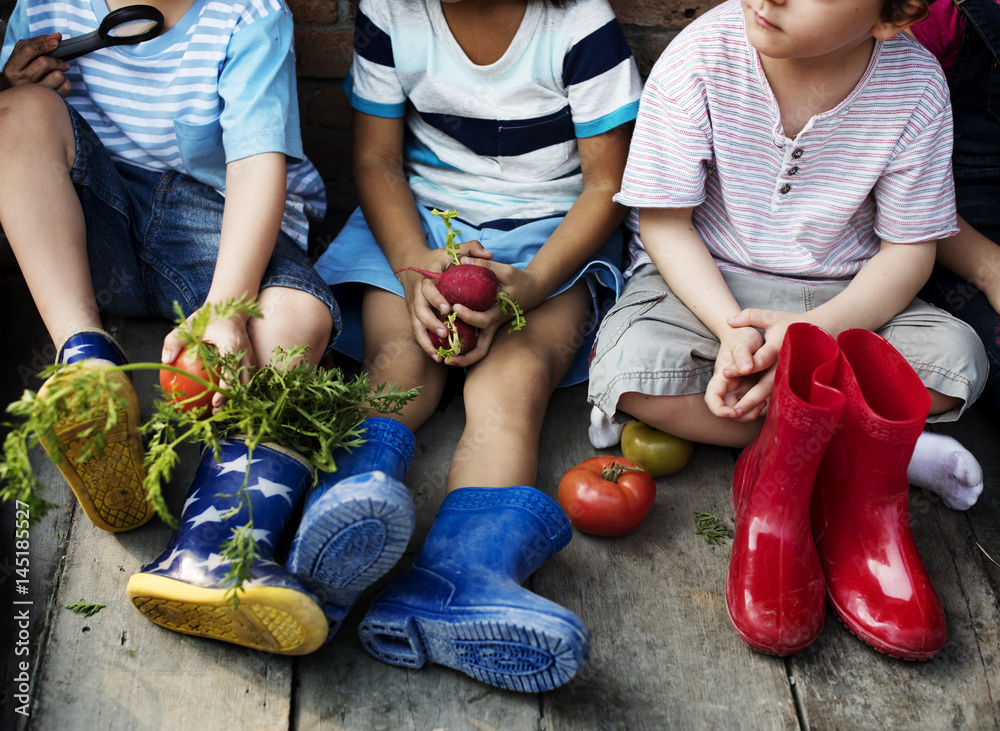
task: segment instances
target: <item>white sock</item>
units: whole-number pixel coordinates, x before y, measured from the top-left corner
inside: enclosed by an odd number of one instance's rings
[[[910,483],[937,494],[948,507],[955,510],[966,510],[974,505],[983,489],[983,475],[981,467],[973,455],[952,437],[925,431],[918,438],[907,472]]]
[[[588,430],[590,441],[595,448],[601,449],[613,447],[620,442],[624,424],[614,424],[598,407],[594,406],[591,413],[591,424]]]

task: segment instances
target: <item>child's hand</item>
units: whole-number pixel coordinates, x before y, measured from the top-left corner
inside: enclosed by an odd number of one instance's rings
[[[437,313],[446,314],[451,312],[451,305],[440,293],[435,282],[414,271],[400,270],[396,274],[403,287],[415,340],[427,354],[436,359],[437,350],[431,343],[429,331],[441,338],[447,338],[447,330],[443,322],[437,318]],[[435,273],[442,272],[454,263],[443,248],[441,249],[429,249],[422,253],[419,261],[408,261],[407,266]],[[479,241],[463,242],[459,248],[461,255],[479,260],[492,258],[493,254],[486,250]]]
[[[236,318],[217,318],[212,320],[206,328],[203,340],[215,346],[221,355],[236,352],[244,352],[243,365],[251,367],[257,364],[247,330],[247,317]],[[185,346],[185,341],[180,336],[177,329],[173,329],[165,338],[160,362],[168,364],[173,362]],[[220,393],[216,393],[213,398],[212,407],[214,412],[218,411],[224,403],[224,396]],[[240,376],[244,383],[249,380],[249,374],[245,369]],[[225,389],[227,384],[220,382],[220,386]]]
[[[68,96],[71,88],[70,83],[64,74],[70,68],[67,61],[51,58],[48,54],[57,47],[62,34],[54,33],[20,41],[15,46],[0,78],[0,90],[24,84],[35,83],[51,88],[64,97]]]
[[[706,392],[706,399],[715,414],[745,421],[759,418],[764,412],[773,388],[776,366],[784,337],[788,327],[794,322],[810,322],[806,316],[787,312],[758,309],[745,309],[727,320],[729,326],[740,331],[763,331],[763,344],[754,350],[752,359],[753,365],[750,371],[734,363],[716,362],[716,373],[710,383],[710,390],[715,385],[715,392],[712,398]],[[749,372],[762,373],[756,383],[742,391],[732,383],[731,379],[746,376]]]
[[[706,389],[705,398],[710,411],[718,417],[742,420],[757,419],[765,403],[747,401],[747,395],[751,393],[760,394],[762,389],[756,389],[760,382],[760,372],[767,367],[755,357],[765,342],[760,333],[756,328],[731,326],[730,331],[721,340],[713,376]]]
[[[473,350],[448,360],[450,365],[466,367],[485,357],[498,331],[506,331],[513,319],[511,314],[503,312],[498,301],[487,310],[478,312],[458,304],[452,307],[460,319],[480,330],[476,346]],[[463,257],[462,264],[485,266],[496,274],[500,284],[500,291],[505,293],[520,304],[526,302],[525,310],[535,307],[534,303],[543,301],[548,293],[541,291],[537,278],[527,271],[513,266],[496,262],[484,262],[480,259]]]

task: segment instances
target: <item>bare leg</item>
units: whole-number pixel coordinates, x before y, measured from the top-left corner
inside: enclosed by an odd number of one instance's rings
[[[754,440],[763,424],[762,418],[751,422],[740,422],[715,416],[708,408],[703,394],[694,394],[679,396],[650,396],[635,392],[628,392],[619,397],[618,408],[643,422],[676,436],[696,442],[726,446],[744,447]]]
[[[33,84],[10,88],[0,95],[0,220],[49,335],[57,345],[70,335],[84,328],[101,328],[101,322],[91,280],[86,248],[86,234],[83,213],[69,174],[75,158],[75,141],[71,122],[63,100],[55,91]]]
[[[571,365],[589,309],[589,293],[584,285],[579,284],[562,294],[549,299],[529,313],[529,325],[523,330],[509,335],[501,328],[487,356],[471,367],[464,393],[467,416],[466,425],[455,452],[448,477],[448,492],[463,487],[503,487],[535,484],[541,428],[552,393]]]
[[[372,384],[384,383],[397,384],[402,390],[422,386],[419,396],[409,403],[396,419],[415,432],[434,412],[442,396],[448,372],[447,366],[434,362],[415,342],[410,325],[409,313],[404,298],[384,290],[370,287],[365,290],[363,303],[364,353],[363,368],[368,372]]]

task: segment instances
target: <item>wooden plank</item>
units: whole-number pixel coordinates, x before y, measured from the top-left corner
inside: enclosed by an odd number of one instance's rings
[[[120,534],[107,533],[93,526],[80,510],[75,513],[64,573],[59,583],[36,694],[32,728],[221,728],[232,724],[265,730],[287,728],[290,716],[293,659],[166,631],[150,622],[132,607],[124,594],[128,577],[159,555],[169,538],[169,528],[155,518],[143,528]],[[167,323],[136,321],[112,321],[110,327],[133,360],[158,360]],[[169,487],[168,501],[177,514],[195,466],[194,451]],[[136,387],[145,412],[155,390],[155,371],[136,375]],[[107,605],[88,620],[63,608],[78,600]]]
[[[29,530],[26,566],[16,564],[19,557],[15,544],[15,505],[5,505],[0,517],[0,626],[4,631],[6,651],[0,661],[0,676],[4,680],[0,697],[0,720],[9,727],[31,719],[23,713],[30,713],[34,690],[30,685],[26,694],[21,693],[23,681],[14,681],[25,674],[33,677],[39,665],[39,649],[43,645],[51,610],[51,599],[61,572],[61,561],[69,534],[75,501],[68,487],[47,458],[40,452],[31,456],[36,473],[48,475],[42,481],[52,486],[45,497],[61,506],[42,520],[35,520]],[[53,360],[55,352],[23,280],[15,270],[4,273],[0,283],[0,310],[7,314],[6,333],[11,347],[4,348],[0,354],[3,375],[0,379],[0,401],[4,407],[21,396],[25,389],[36,391],[42,383],[35,374]],[[0,232],[0,258],[4,267],[16,267],[13,255]],[[17,593],[18,586],[26,588],[27,594]],[[0,428],[0,438],[8,433]]]
[[[715,728],[788,729],[798,725],[783,661],[753,652],[741,642],[730,624],[724,600],[724,583],[730,549],[728,545],[712,546],[694,533],[694,510],[704,510],[724,518],[729,526],[728,487],[734,458],[729,450],[699,445],[688,465],[679,474],[657,479],[658,496],[646,521],[632,533],[616,539],[599,538],[576,532],[569,546],[537,574],[533,584],[538,592],[568,606],[586,619],[592,635],[592,658],[582,676],[545,697],[547,727],[561,729],[594,729]],[[558,393],[544,431],[548,446],[540,487],[553,496],[563,472],[596,453],[586,436],[589,410],[583,386]]]
[[[418,449],[408,480],[418,511],[418,525],[406,556],[389,576],[364,594],[338,635],[312,656],[290,659],[169,632],[147,621],[128,604],[123,592],[128,576],[160,553],[170,531],[156,520],[140,530],[116,535],[97,530],[77,509],[68,487],[41,454],[37,466],[64,509],[32,533],[32,584],[45,608],[32,618],[33,641],[42,644],[30,728],[215,728],[233,724],[271,729],[545,729],[772,728],[939,728],[984,729],[1000,727],[996,688],[1000,687],[998,569],[984,554],[1000,555],[1000,470],[996,447],[1000,432],[975,410],[959,424],[941,428],[969,445],[984,464],[988,487],[978,506],[963,514],[945,509],[936,498],[915,490],[910,498],[914,532],[948,614],[949,641],[941,655],[926,663],[904,663],[872,651],[830,616],[816,644],[786,661],[765,656],[742,645],[729,623],[722,594],[730,546],[710,546],[694,533],[693,510],[705,510],[728,519],[728,492],[734,452],[699,445],[690,464],[680,474],[658,480],[659,495],[648,521],[627,537],[603,540],[577,532],[571,544],[530,578],[529,588],[580,613],[592,631],[592,660],[578,678],[554,692],[539,695],[504,692],[437,665],[411,671],[374,661],[362,648],[355,629],[376,591],[410,565],[443,497],[448,463],[465,419],[460,399],[432,418],[417,434]],[[585,388],[557,391],[543,430],[538,487],[553,497],[564,470],[597,453],[587,441]],[[133,359],[157,359],[166,322],[112,320]],[[195,463],[189,459],[169,490],[168,501],[178,511]],[[89,620],[67,611],[64,605],[81,599],[107,605]],[[155,372],[136,379],[144,406],[154,396]]]

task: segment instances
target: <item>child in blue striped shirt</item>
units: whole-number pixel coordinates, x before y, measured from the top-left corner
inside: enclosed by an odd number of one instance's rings
[[[305,250],[309,221],[323,216],[326,195],[318,173],[303,155],[298,125],[291,15],[282,0],[265,0],[244,5],[203,0],[153,0],[166,21],[159,36],[139,44],[97,50],[68,62],[51,57],[61,39],[94,32],[107,14],[127,4],[122,0],[93,3],[88,0],[20,0],[10,19],[0,57],[0,221],[61,362],[97,369],[123,364],[126,356],[102,326],[101,310],[129,317],[175,318],[175,301],[187,317],[222,300],[256,296],[263,318],[213,319],[204,336],[224,353],[245,351],[247,364],[268,364],[276,347],[308,346],[308,361],[318,364],[339,328],[339,310],[331,292],[313,268]],[[86,514],[103,530],[122,531],[140,526],[153,516],[143,488],[143,447],[137,431],[140,415],[134,388],[120,370],[113,373],[122,402],[108,446],[99,457],[78,464],[59,455],[72,449],[75,434],[87,425],[69,417],[57,428],[62,445],[50,448]],[[175,330],[163,342],[162,362],[173,363],[184,343]],[[294,589],[300,607],[310,607],[326,632],[324,614],[312,598]],[[261,521],[269,510],[262,499],[254,515]],[[218,637],[211,625],[188,631]],[[186,601],[189,586],[169,600]],[[208,593],[226,594],[210,581]],[[44,399],[51,378],[38,393]]]
[[[447,474],[445,502],[414,569],[373,604],[361,630],[368,650],[382,660],[411,667],[430,661],[450,665],[503,688],[539,691],[567,681],[586,660],[586,629],[574,615],[515,586],[568,539],[568,524],[557,505],[535,488],[540,430],[550,396],[558,385],[583,382],[595,318],[617,295],[620,284],[622,209],[610,200],[620,185],[639,94],[638,74],[624,36],[607,1],[362,0],[357,13],[354,60],[347,86],[354,111],[354,175],[361,206],[316,265],[329,283],[361,290],[354,320],[345,296],[345,330],[337,347],[360,361],[373,381],[423,387],[420,396],[403,410],[400,421],[414,431],[435,412],[453,368],[467,369],[463,392],[467,420]],[[447,301],[433,283],[405,266],[439,273],[449,267],[445,227],[433,209],[456,211],[462,262],[488,267],[526,313],[527,325],[514,333],[498,305],[480,313]],[[450,357],[440,355],[430,336],[447,336],[439,315],[452,314],[479,330],[476,346]],[[473,592],[464,577],[481,582]]]

